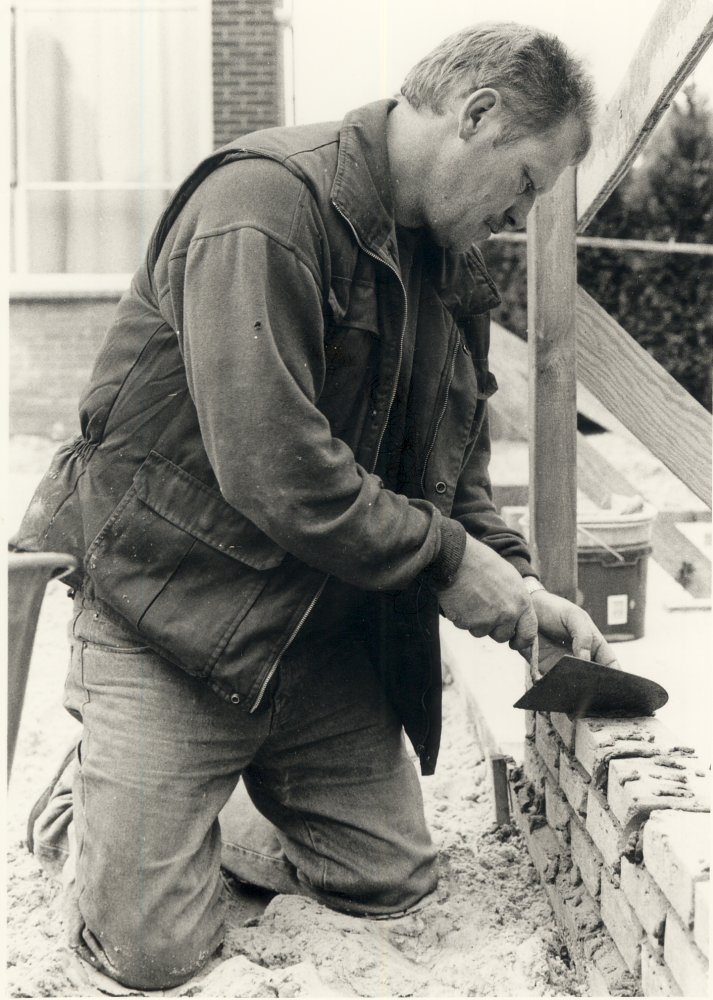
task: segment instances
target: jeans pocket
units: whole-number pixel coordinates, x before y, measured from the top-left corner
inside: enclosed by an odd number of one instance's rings
[[[63,705],[66,711],[81,724],[83,718],[83,710],[89,699],[89,694],[84,685],[84,672],[83,655],[85,643],[74,635],[70,635],[70,664],[64,688],[64,696]]]

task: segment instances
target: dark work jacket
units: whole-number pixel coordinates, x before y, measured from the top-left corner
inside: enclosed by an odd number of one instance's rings
[[[452,575],[448,550],[461,526],[511,561],[524,576],[532,572],[523,538],[507,528],[494,511],[487,469],[489,454],[486,399],[497,387],[488,367],[489,309],[500,301],[477,250],[457,255],[430,244],[422,276],[417,335],[428,337],[429,361],[413,371],[412,390],[421,429],[413,446],[414,476],[399,493],[387,488],[373,472],[396,390],[408,304],[399,273],[386,144],[386,117],[394,102],[383,101],[357,110],[338,123],[266,130],[244,137],[205,160],[174,195],[153,235],[146,258],[121,301],[80,403],[81,436],[60,449],[35,495],[13,544],[17,549],[71,552],[82,565],[72,582],[111,616],[185,671],[201,677],[240,711],[255,711],[283,654],[318,599],[329,574],[374,594],[389,594],[394,608],[389,635],[378,645],[389,689],[426,774],[434,768],[440,728],[440,673],[437,598],[427,584],[429,569]]]

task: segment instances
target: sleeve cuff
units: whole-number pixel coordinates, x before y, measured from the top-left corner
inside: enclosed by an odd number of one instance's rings
[[[441,533],[441,544],[439,552],[435,559],[424,568],[419,575],[419,579],[429,586],[435,589],[443,589],[451,584],[461,564],[466,544],[466,530],[459,522],[444,517],[441,521],[440,529]]]

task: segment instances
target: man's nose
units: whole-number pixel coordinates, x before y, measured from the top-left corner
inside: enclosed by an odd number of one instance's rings
[[[524,192],[517,198],[513,205],[505,212],[506,228],[512,231],[524,229],[527,217],[536,200],[536,193],[532,190]]]

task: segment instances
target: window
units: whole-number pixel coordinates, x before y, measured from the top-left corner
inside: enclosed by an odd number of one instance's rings
[[[154,224],[171,192],[212,146],[211,26],[209,0],[18,0],[13,12],[13,129],[11,155],[11,270],[19,276],[42,274],[115,274],[133,272],[140,262]]]

